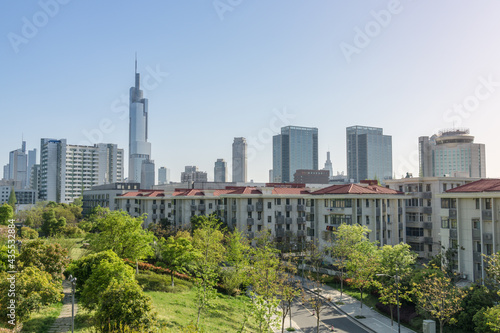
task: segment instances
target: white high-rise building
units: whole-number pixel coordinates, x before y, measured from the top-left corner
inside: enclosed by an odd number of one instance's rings
[[[100,143],[93,146],[68,145],[65,139],[57,140],[45,138],[41,140],[41,157],[39,187],[39,195],[41,200],[44,200],[67,203],[72,201],[82,195],[83,190],[89,189],[93,186],[98,185],[123,181],[123,149],[118,149],[116,144],[106,144]]]
[[[419,137],[419,177],[441,177],[445,176],[460,177],[468,177],[477,178],[486,177],[485,150],[485,144],[474,143],[474,136],[471,136],[468,129],[454,129],[441,131],[437,134],[430,137],[426,136]]]
[[[128,182],[141,183],[141,176],[143,169],[143,162],[147,161],[149,167],[151,162],[151,143],[147,142],[148,136],[148,100],[143,97],[143,92],[140,88],[140,75],[137,71],[137,58],[135,64],[135,86],[130,88],[129,111],[129,159]],[[147,173],[148,179],[151,179],[151,175]],[[154,179],[154,164],[152,178]],[[146,168],[150,171],[150,167]]]
[[[29,188],[31,167],[36,163],[36,149],[26,152],[26,142],[22,140],[22,147],[18,149],[14,150],[9,153],[9,163],[4,168],[4,179],[9,180],[13,180],[15,189],[24,189]]]
[[[160,167],[158,170],[158,185],[164,185],[169,183],[170,181],[170,169],[164,167]]]

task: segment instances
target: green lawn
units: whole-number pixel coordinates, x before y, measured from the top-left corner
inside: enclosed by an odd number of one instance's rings
[[[178,332],[181,328],[186,326],[193,322],[196,323],[197,313],[195,302],[196,293],[194,288],[186,292],[180,293],[146,292],[146,294],[152,297],[155,309],[158,313],[159,323],[166,328],[166,332]],[[233,297],[221,294],[220,293],[218,298],[214,303],[214,308],[202,314],[200,321],[202,326],[206,332],[236,332],[240,329],[244,319],[244,314],[246,306],[250,301],[248,297],[244,296]],[[253,320],[251,318],[247,323],[245,332],[255,332],[256,328],[253,324]]]
[[[62,303],[58,302],[46,307],[39,312],[32,314],[30,319],[24,323],[23,327],[22,332],[31,333],[43,333],[47,331],[58,317],[61,311]]]

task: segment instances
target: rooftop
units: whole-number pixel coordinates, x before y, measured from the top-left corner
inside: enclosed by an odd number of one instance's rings
[[[479,192],[500,192],[500,179],[482,179],[460,186],[453,188],[445,192],[447,193],[456,193]]]

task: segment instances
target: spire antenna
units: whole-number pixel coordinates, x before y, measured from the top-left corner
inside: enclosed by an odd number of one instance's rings
[[[135,54],[135,73],[137,73],[137,51]]]

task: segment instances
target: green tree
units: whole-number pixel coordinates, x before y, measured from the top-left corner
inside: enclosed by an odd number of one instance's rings
[[[114,282],[122,284],[123,283],[131,282],[138,283],[135,281],[133,269],[122,261],[117,261],[115,257],[112,261],[103,260],[93,269],[91,274],[85,282],[81,296],[82,304],[87,308],[93,310],[98,308],[100,299],[108,287]]]
[[[144,293],[138,284],[134,281],[129,281],[121,282],[113,281],[100,296],[96,313],[96,319],[98,326],[104,332],[108,332],[127,331],[127,329],[143,332],[149,332],[156,322],[156,313],[154,312],[151,298]]]
[[[16,210],[16,206],[17,200],[15,193],[14,188],[12,188],[9,196],[7,204],[8,203],[12,208],[14,212]]]
[[[15,280],[11,280],[12,275],[5,273],[0,274],[0,321],[18,320],[15,324],[24,322],[30,317],[33,312],[37,312],[44,306],[60,301],[63,297],[61,284],[53,280],[50,274],[41,270],[36,267],[28,267],[15,275]],[[11,298],[9,290],[12,281],[16,285],[15,299],[15,318],[9,316],[10,311],[7,307],[10,303]]]
[[[21,237],[24,239],[34,239],[38,238],[38,234],[39,235],[37,231],[28,227],[22,227],[21,230]]]
[[[96,253],[107,250],[112,250],[121,258],[126,258],[138,261],[146,258],[154,254],[153,250],[151,245],[155,239],[154,235],[150,232],[142,228],[142,224],[145,217],[143,216],[136,218],[131,217],[128,213],[121,211],[113,211],[103,217],[98,218],[97,225],[98,234],[89,234],[90,247],[91,251]]]
[[[357,225],[349,225],[342,223],[334,233],[331,239],[332,245],[326,249],[332,254],[335,264],[340,272],[341,290],[341,299],[342,301],[343,289],[343,284],[346,266],[348,261],[349,254],[351,253],[353,247],[359,242],[367,240],[367,234],[371,231],[364,226]]]
[[[65,225],[65,221],[60,221],[56,218],[54,209],[52,208],[48,208],[43,212],[42,217],[42,224],[41,229],[45,236],[50,237],[48,236],[53,236],[63,231],[63,229],[61,229],[61,225],[64,223]]]
[[[174,276],[176,272],[186,272],[186,269],[192,265],[195,259],[199,256],[199,252],[195,250],[191,242],[187,239],[183,237],[175,238],[171,236],[167,240],[163,239],[160,240],[160,245],[161,257],[163,258],[164,262],[171,272],[171,286],[174,287]]]
[[[282,312],[281,315],[282,322],[281,325],[282,329],[282,333],[284,332],[285,322],[286,317],[289,315],[290,319],[290,328],[292,325],[292,311],[291,311],[293,302],[295,298],[301,295],[303,291],[299,282],[295,278],[297,271],[296,267],[289,261],[280,266],[280,278],[277,291],[278,289],[277,295],[280,300]]]
[[[24,270],[28,267],[36,267],[45,272],[49,273],[55,281],[61,281],[63,273],[70,260],[69,259],[67,250],[63,248],[58,244],[47,244],[40,238],[30,241],[24,242],[21,248],[21,252],[18,258],[18,263]]]
[[[394,306],[400,306],[401,299],[410,300],[410,297],[408,288],[400,283],[401,279],[411,274],[417,257],[416,253],[412,252],[409,244],[401,243],[393,246],[389,245],[384,245],[380,250],[380,274],[384,274],[381,278],[382,287],[379,291],[381,295],[379,299],[384,305],[389,305],[391,314],[391,326],[393,323],[393,310]],[[400,300],[398,302],[398,296]]]
[[[453,324],[456,320],[453,316],[457,313],[462,310],[461,304],[462,300],[466,295],[466,292],[454,285],[450,277],[446,275],[440,275],[433,273],[425,278],[421,284],[414,284],[414,288],[413,291],[416,296],[418,308],[432,317],[439,321],[440,327],[440,332],[442,333],[444,324],[449,322]]]
[[[79,197],[75,199],[74,198],[73,205],[74,205],[78,207],[82,207],[83,203],[83,196],[81,196]]]
[[[0,225],[7,225],[9,224],[9,220],[13,219],[14,215],[14,211],[12,207],[6,203],[1,206],[0,207]]]
[[[215,287],[217,283],[219,269],[219,265],[223,260],[225,249],[223,245],[223,234],[220,230],[220,222],[214,217],[200,216],[198,228],[193,232],[193,244],[200,254],[196,263],[195,273],[196,277],[195,281],[196,291],[197,320],[196,325],[199,325],[201,314],[207,307],[211,305],[213,299],[216,298],[217,293]]]
[[[461,306],[464,309],[458,313],[457,317],[457,321],[454,326],[468,332],[472,332],[475,328],[473,319],[476,313],[483,308],[489,308],[495,305],[496,298],[496,294],[485,287],[477,284],[473,284],[469,289],[467,294],[462,301]]]
[[[236,230],[226,236],[225,240],[226,246],[226,253],[225,262],[230,265],[223,271],[222,278],[223,285],[230,294],[237,294],[240,290],[240,286],[248,283],[248,278],[250,246],[248,239],[244,236],[242,232]]]
[[[349,255],[349,260],[346,266],[348,272],[348,276],[352,279],[352,285],[360,290],[361,295],[360,306],[362,308],[363,293],[368,287],[378,284],[374,277],[380,270],[380,252],[377,247],[377,245],[367,240],[364,240],[356,244]]]

